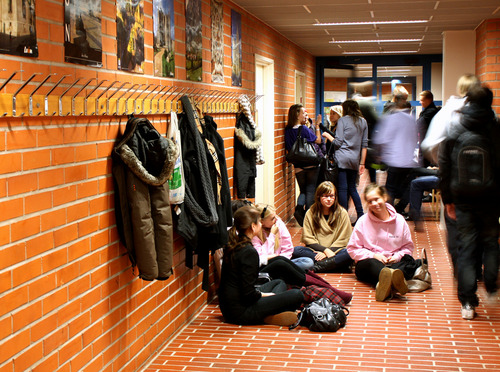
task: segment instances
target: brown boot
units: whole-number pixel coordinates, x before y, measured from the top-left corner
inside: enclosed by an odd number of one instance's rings
[[[381,271],[379,275],[379,280],[376,287],[376,301],[384,302],[390,295],[392,287],[392,272],[390,268],[384,267]]]
[[[283,326],[289,326],[293,324],[297,321],[298,317],[297,318],[297,313],[292,311],[286,311],[280,313],[268,316],[264,318],[264,323],[272,325]]]
[[[398,269],[389,269],[392,270],[392,286],[396,291],[402,295],[404,295],[409,292],[408,291],[408,287],[402,271]]]

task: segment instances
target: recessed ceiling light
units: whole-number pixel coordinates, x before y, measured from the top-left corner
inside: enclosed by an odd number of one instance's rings
[[[309,6],[303,5],[304,9],[310,14],[311,14],[311,10],[307,7]]]
[[[422,38],[418,39],[383,39],[363,40],[332,40],[328,42],[330,43],[334,43],[336,44],[341,43],[345,44],[346,43],[374,43],[395,42],[417,42],[422,41]]]
[[[316,23],[312,25],[317,26],[339,26],[358,25],[362,25],[383,24],[395,24],[416,23],[425,23],[429,21],[427,20],[407,20],[405,21],[378,21],[356,22],[344,22],[322,23]]]

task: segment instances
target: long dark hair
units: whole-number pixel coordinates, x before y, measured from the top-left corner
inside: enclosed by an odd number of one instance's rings
[[[252,226],[252,223],[257,223],[260,219],[260,213],[254,206],[244,206],[236,210],[233,216],[233,225],[229,231],[229,237],[228,242],[224,249],[224,261],[228,261],[232,259],[233,253],[246,244],[251,243],[251,239],[244,233]]]
[[[294,104],[289,108],[288,115],[288,119],[287,123],[286,128],[292,128],[296,125],[300,111],[303,107],[303,105],[299,104]]]
[[[363,117],[358,102],[352,99],[347,99],[342,103],[343,115],[344,116],[351,116],[356,127],[359,131],[361,119]]]
[[[338,194],[336,188],[332,182],[328,181],[323,181],[317,188],[315,194],[315,199],[314,203],[310,208],[313,215],[313,226],[315,230],[320,229],[320,221],[323,215],[321,201],[321,197],[326,194],[335,194],[335,199],[333,204],[330,208],[328,219],[327,221],[329,225],[332,225],[339,215],[343,207],[339,205],[338,198]]]

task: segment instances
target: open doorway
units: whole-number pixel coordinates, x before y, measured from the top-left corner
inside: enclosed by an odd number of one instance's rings
[[[262,133],[262,145],[265,162],[263,165],[257,165],[256,190],[256,196],[255,201],[258,203],[264,203],[274,205],[274,193],[275,189],[274,180],[274,169],[275,165],[274,160],[274,129],[274,60],[262,56],[256,55],[255,58],[256,74],[255,83],[255,95],[264,97],[257,100],[255,104],[255,118],[258,130]]]

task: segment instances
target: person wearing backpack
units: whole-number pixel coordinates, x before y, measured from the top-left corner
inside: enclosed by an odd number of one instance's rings
[[[461,312],[462,318],[470,320],[476,316],[475,309],[479,303],[477,293],[477,266],[482,262],[484,266],[484,282],[489,299],[497,296],[497,282],[499,266],[499,238],[500,195],[499,191],[500,155],[498,148],[500,141],[500,128],[496,115],[492,109],[493,92],[485,87],[476,87],[468,91],[464,107],[459,111],[458,122],[453,126],[439,150],[439,163],[441,179],[440,187],[443,202],[450,217],[456,220],[459,240],[461,241],[457,262],[458,286],[458,298],[462,305]]]

